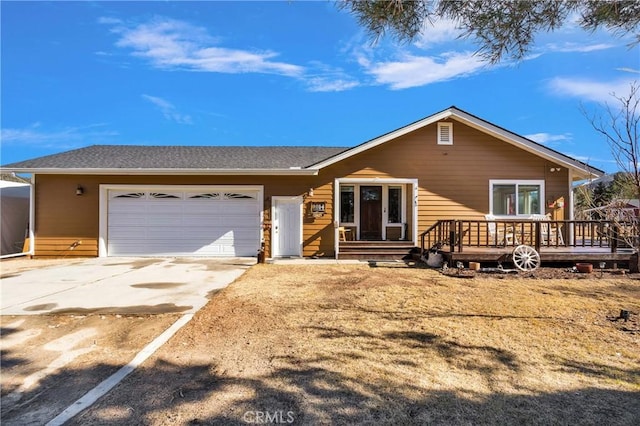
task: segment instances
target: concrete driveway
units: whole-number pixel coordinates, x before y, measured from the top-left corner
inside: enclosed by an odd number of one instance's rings
[[[96,313],[135,314],[167,313],[172,312],[193,313],[206,304],[209,296],[230,284],[252,265],[256,263],[255,258],[227,258],[223,259],[201,258],[94,258],[78,263],[35,269],[4,276],[0,286],[0,315],[31,315],[57,313],[80,314]]]

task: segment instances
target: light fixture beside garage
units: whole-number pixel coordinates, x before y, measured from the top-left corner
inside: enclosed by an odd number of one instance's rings
[[[76,191],[76,195],[78,196],[82,196],[84,193],[84,189],[81,185],[77,185]]]
[[[306,192],[302,194],[302,198],[305,200],[314,196],[314,192],[313,188],[309,188]]]

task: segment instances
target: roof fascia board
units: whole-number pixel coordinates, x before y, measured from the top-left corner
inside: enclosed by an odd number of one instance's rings
[[[88,175],[298,175],[309,176],[318,174],[318,169],[314,168],[300,169],[124,169],[120,168],[116,169],[106,168],[71,168],[67,169],[55,168],[17,168],[13,169],[0,169],[3,173],[8,172],[20,173],[43,174]]]

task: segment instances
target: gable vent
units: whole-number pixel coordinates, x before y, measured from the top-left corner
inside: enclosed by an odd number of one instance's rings
[[[437,140],[439,145],[453,145],[453,123],[447,122],[439,122],[438,125],[438,136]]]

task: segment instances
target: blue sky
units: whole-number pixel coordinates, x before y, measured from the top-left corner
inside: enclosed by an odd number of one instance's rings
[[[603,111],[603,102],[617,103],[609,94],[626,95],[631,82],[640,78],[640,47],[628,48],[631,36],[622,39],[603,32],[586,33],[570,22],[561,31],[540,35],[526,60],[490,65],[473,53],[478,48],[470,41],[460,41],[453,22],[438,21],[413,43],[401,45],[386,37],[374,45],[349,13],[337,9],[334,2],[15,2],[1,1],[1,156],[4,164],[96,144],[173,145],[298,145],[353,146],[454,105],[493,123],[610,172],[617,170],[608,146],[593,129],[579,108],[594,112]]]

